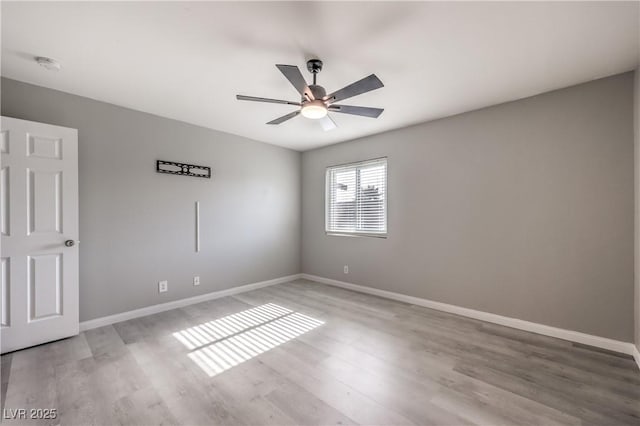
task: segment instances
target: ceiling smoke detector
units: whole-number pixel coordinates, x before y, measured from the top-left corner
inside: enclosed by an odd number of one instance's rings
[[[40,56],[35,58],[36,62],[41,66],[50,71],[58,71],[62,68],[61,67],[60,63],[54,59],[46,57],[40,57]]]

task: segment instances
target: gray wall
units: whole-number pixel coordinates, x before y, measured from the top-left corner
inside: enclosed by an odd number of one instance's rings
[[[544,324],[625,341],[633,341],[634,243],[633,72],[416,126],[303,153],[303,272]],[[325,166],[388,156],[388,239],[326,236],[324,232],[324,188]],[[345,263],[351,268],[348,276],[343,273]]]
[[[640,67],[635,70],[634,99],[634,122],[635,176],[635,270],[635,295],[634,299],[635,303],[635,344],[640,352]]]
[[[79,128],[80,190],[81,321],[132,309],[304,271],[313,274],[621,340],[633,341],[634,278],[633,231],[633,73],[629,73],[518,101],[304,153],[301,166],[299,153],[234,136],[2,78],[2,115]],[[324,236],[324,176],[325,166],[381,156],[389,157],[389,237],[385,239]],[[156,174],[153,169],[156,158],[212,165],[215,178],[208,180]],[[202,252],[193,251],[193,202],[202,202]],[[169,279],[169,293],[157,294],[157,280]],[[192,287],[192,276],[201,275],[202,286]],[[302,269],[300,264],[301,214],[304,218],[302,230]],[[350,275],[341,272],[344,264],[350,265]],[[640,342],[640,321],[635,341]]]
[[[2,115],[75,128],[79,130],[80,244],[80,319],[86,320],[150,305],[300,272],[300,181],[300,153],[235,136],[11,80],[2,79]],[[156,158],[212,166],[212,180],[159,174],[155,173]],[[201,252],[194,251],[194,201],[201,202]],[[169,280],[169,291],[160,295],[157,290],[157,280]],[[194,275],[201,276],[201,285],[195,288],[191,282]]]

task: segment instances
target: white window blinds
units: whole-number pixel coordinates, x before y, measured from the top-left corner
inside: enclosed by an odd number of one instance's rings
[[[326,177],[326,232],[340,234],[358,234],[380,236],[385,236],[387,231],[386,202],[387,158],[382,158],[363,162],[331,167],[327,168]]]

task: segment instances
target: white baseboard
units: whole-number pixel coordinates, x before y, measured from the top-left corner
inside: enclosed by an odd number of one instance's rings
[[[206,301],[219,298],[233,295],[261,288],[287,282],[301,278],[302,274],[296,274],[265,281],[248,284],[223,290],[160,304],[150,306],[108,316],[86,321],[80,323],[80,331],[84,331],[108,325],[119,322],[141,317]]]
[[[633,356],[639,369],[640,369],[640,351],[636,345],[633,345]]]
[[[501,325],[530,332],[605,349],[634,356],[640,368],[640,355],[636,346],[632,343],[620,341],[570,330],[563,329],[518,319],[439,302],[359,285],[302,273],[302,278],[359,292],[429,308]]]

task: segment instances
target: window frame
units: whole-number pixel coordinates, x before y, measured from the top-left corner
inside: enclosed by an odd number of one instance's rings
[[[325,170],[325,197],[324,202],[325,206],[325,235],[330,236],[359,237],[369,237],[386,239],[388,235],[388,157],[384,156],[360,161],[333,165],[327,166]],[[355,167],[357,169],[369,163],[381,162],[384,161],[385,168],[384,177],[385,186],[384,199],[384,232],[348,231],[338,231],[329,229],[330,216],[331,186],[331,173],[334,169]],[[360,176],[359,170],[356,174],[357,187],[359,186]],[[356,199],[358,196],[359,191],[356,191]],[[356,216],[356,221],[360,220]]]

